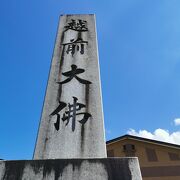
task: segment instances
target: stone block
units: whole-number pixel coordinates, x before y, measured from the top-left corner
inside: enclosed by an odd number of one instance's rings
[[[0,180],[141,180],[141,173],[139,167],[138,158],[101,158],[99,159],[59,159],[37,160],[29,160],[7,161],[0,161]]]

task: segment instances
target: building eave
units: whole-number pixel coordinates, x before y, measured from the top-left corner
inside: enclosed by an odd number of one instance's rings
[[[117,138],[110,140],[105,143],[108,145],[113,144],[119,141],[126,139],[136,140],[137,141],[149,143],[157,145],[164,146],[177,149],[180,149],[180,145],[169,143],[161,141],[149,139],[136,136],[130,135],[123,135],[125,136],[121,136]]]

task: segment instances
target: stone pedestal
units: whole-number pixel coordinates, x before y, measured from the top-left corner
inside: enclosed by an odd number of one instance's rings
[[[10,161],[0,161],[0,180],[141,180],[141,175],[139,166],[137,158],[107,158],[99,159],[66,159],[32,160]]]

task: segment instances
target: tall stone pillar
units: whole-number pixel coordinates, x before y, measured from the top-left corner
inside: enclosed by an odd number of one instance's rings
[[[71,158],[106,158],[106,152],[104,132],[104,123],[102,109],[102,104],[98,57],[97,46],[97,42],[95,22],[95,15],[65,15],[60,17],[60,23],[58,29],[54,51],[46,93],[44,103],[39,129],[34,155],[34,159]]]

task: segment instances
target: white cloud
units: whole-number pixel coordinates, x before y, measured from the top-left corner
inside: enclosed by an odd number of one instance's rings
[[[169,131],[168,130],[160,129],[161,128],[157,129],[153,132],[150,132],[146,130],[139,130],[138,132],[133,129],[129,129],[127,133],[130,135],[138,136],[141,137],[151,139],[167,142],[175,144],[179,144],[180,146],[180,131],[172,132],[174,133],[169,133]]]
[[[180,125],[180,118],[176,118],[175,120],[174,118],[174,123],[177,127],[178,126]]]

